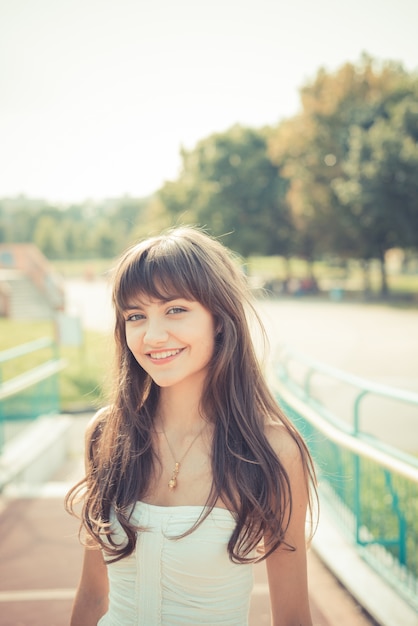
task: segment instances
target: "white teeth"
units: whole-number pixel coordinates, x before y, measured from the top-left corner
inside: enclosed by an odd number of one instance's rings
[[[179,353],[180,352],[179,348],[178,350],[165,351],[156,353],[150,353],[150,357],[154,359],[162,359],[167,358],[171,356],[173,356]]]

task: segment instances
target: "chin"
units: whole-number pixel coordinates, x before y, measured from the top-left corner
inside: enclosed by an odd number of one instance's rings
[[[173,381],[163,380],[156,378],[154,378],[153,381],[158,387],[163,388],[168,388],[174,386],[180,382],[182,381]]]

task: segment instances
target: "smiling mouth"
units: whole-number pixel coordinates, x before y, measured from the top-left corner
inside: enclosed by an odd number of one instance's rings
[[[168,358],[174,356],[178,354],[183,350],[181,349],[177,349],[175,350],[171,350],[156,352],[152,352],[148,353],[149,357],[155,360],[160,360]]]

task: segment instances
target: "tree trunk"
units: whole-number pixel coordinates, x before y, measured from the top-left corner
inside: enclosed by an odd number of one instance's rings
[[[371,292],[370,272],[369,271],[369,261],[365,259],[361,259],[361,267],[363,274],[363,291],[365,296],[369,296]]]
[[[290,281],[291,277],[291,265],[290,258],[286,256],[284,257],[285,271],[285,279],[286,283]]]
[[[313,268],[314,264],[314,260],[313,259],[309,257],[310,258],[306,258],[307,274],[308,278],[312,280],[315,280],[315,277]]]
[[[389,291],[387,279],[387,275],[385,257],[384,251],[382,251],[379,258],[380,265],[381,283],[380,293],[381,297],[385,298],[389,295]]]

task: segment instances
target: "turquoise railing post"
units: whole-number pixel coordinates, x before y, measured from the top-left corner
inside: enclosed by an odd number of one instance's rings
[[[361,400],[369,393],[367,390],[362,390],[357,396],[354,402],[353,411],[353,432],[356,437],[360,432],[360,412],[359,414],[360,404]]]
[[[407,561],[407,549],[406,545],[407,529],[407,525],[405,517],[402,514],[399,519],[399,561],[402,565],[406,565]]]
[[[362,541],[361,536],[362,516],[361,503],[361,461],[359,455],[354,454],[353,458],[354,462],[354,499],[355,531],[355,539],[357,544],[361,545]],[[354,402],[353,411],[353,433],[355,437],[358,437],[360,430],[360,403],[362,399],[368,392],[363,389],[357,396]]]
[[[361,520],[362,516],[361,511],[361,487],[360,483],[361,477],[360,457],[355,453],[353,457],[354,465],[354,505],[355,527],[355,540],[358,545],[362,544],[361,543],[361,538],[360,534],[361,528]]]
[[[398,536],[393,539],[392,543],[398,545],[398,559],[401,565],[405,565],[407,556],[406,541],[406,534],[407,526],[405,517],[400,509],[399,498],[397,491],[393,484],[391,473],[387,470],[384,470],[385,482],[392,499],[392,507],[398,522]],[[389,545],[392,542],[388,541]]]

